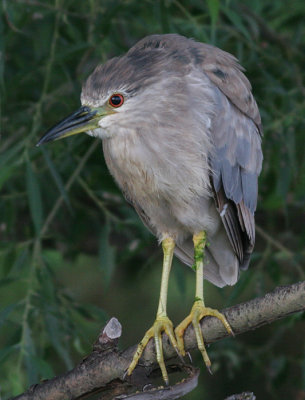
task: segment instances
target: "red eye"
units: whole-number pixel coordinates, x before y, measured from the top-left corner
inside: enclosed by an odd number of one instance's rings
[[[122,106],[124,102],[124,98],[123,95],[119,94],[113,94],[109,99],[109,103],[111,106],[116,108]]]

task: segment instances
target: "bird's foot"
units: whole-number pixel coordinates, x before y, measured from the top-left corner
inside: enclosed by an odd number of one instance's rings
[[[132,361],[127,371],[127,375],[131,375],[137,364],[146,346],[151,338],[154,338],[155,344],[156,353],[156,357],[160,367],[162,374],[163,379],[168,386],[169,381],[168,376],[164,361],[162,343],[162,332],[165,331],[169,338],[171,343],[175,349],[179,356],[180,355],[178,345],[174,333],[173,325],[169,318],[165,315],[157,315],[156,319],[153,325],[145,334],[143,338],[139,344],[135,353]]]
[[[198,347],[203,357],[206,366],[211,374],[211,362],[206,351],[202,334],[200,324],[200,320],[204,317],[208,316],[212,316],[218,318],[223,324],[225,328],[230,335],[234,335],[232,330],[229,324],[224,315],[217,310],[211,308],[205,307],[203,301],[199,299],[195,301],[190,313],[175,329],[175,334],[177,341],[179,351],[183,356],[185,355],[184,342],[183,337],[186,329],[191,322],[194,328],[195,333]]]

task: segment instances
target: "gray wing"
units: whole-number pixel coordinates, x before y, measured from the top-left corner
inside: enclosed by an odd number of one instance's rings
[[[211,128],[212,137],[215,147],[215,153],[211,155],[212,185],[214,189],[216,205],[231,243],[240,261],[241,268],[247,268],[254,245],[255,239],[255,229],[254,214],[257,202],[257,180],[261,170],[262,162],[261,138],[262,134],[261,120],[258,108],[251,91],[251,86],[236,58],[220,49],[207,45],[202,45],[201,49],[202,61],[202,67],[205,73],[216,86],[217,96],[217,112]]]

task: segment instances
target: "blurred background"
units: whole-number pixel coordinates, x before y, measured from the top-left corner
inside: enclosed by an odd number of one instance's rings
[[[123,325],[121,348],[137,343],[155,318],[161,274],[161,249],[122,196],[105,166],[100,142],[84,134],[38,148],[34,146],[45,130],[79,107],[81,85],[97,64],[124,52],[137,41],[148,34],[174,32],[215,45],[235,55],[245,67],[261,112],[264,128],[264,167],[260,178],[257,220],[257,242],[250,267],[235,286],[221,289],[205,283],[207,305],[221,309],[262,295],[278,286],[304,280],[304,270],[305,130],[305,5],[304,1],[266,0],[227,1],[207,0],[86,0],[2,0],[0,26],[0,114],[1,122],[0,161],[0,397],[4,399],[21,392],[32,384],[66,371],[88,354],[102,326],[109,317],[116,316]],[[184,398],[222,400],[228,395],[246,390],[255,392],[258,399],[305,399],[305,315],[298,314],[252,332],[211,345],[209,349],[214,375],[209,376],[197,351],[193,355],[195,364],[202,368],[198,388]],[[175,260],[169,290],[169,315],[176,325],[187,315],[193,302],[195,279],[193,271]]]

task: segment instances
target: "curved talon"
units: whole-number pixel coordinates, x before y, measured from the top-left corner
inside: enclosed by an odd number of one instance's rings
[[[151,338],[154,338],[155,343],[156,355],[157,360],[161,370],[163,379],[167,386],[169,381],[167,372],[164,361],[162,342],[162,332],[164,331],[168,336],[172,345],[175,349],[179,356],[179,347],[174,334],[173,325],[169,318],[166,316],[157,316],[157,317],[153,325],[145,334],[143,338],[139,344],[135,353],[132,361],[127,371],[127,375],[131,375],[137,364],[146,346]]]
[[[182,354],[185,355],[184,342],[183,337],[186,329],[190,323],[192,323],[196,337],[198,347],[201,353],[206,366],[210,373],[212,374],[211,369],[211,362],[208,356],[205,346],[201,330],[200,323],[201,319],[207,316],[212,316],[218,318],[223,324],[225,328],[230,335],[234,335],[232,330],[229,324],[224,315],[217,310],[211,308],[205,307],[203,301],[200,300],[195,302],[193,306],[189,315],[176,327],[175,332],[179,349]]]

